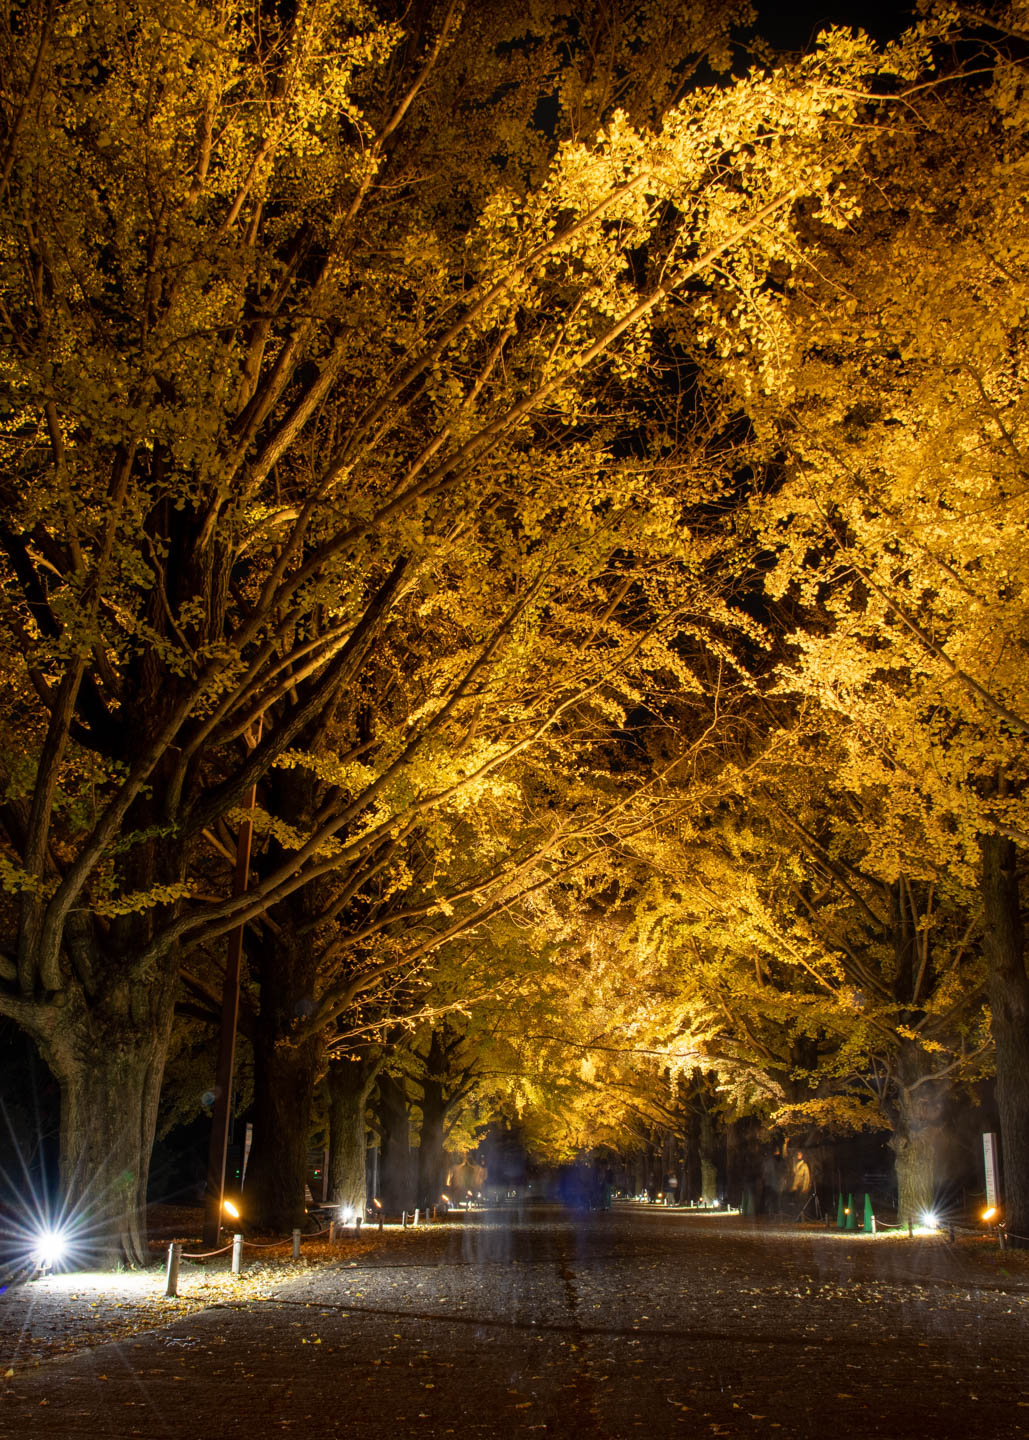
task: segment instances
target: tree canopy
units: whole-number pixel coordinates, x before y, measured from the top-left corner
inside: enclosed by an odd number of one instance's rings
[[[88,1211],[102,1249],[142,1258],[138,1221],[176,997],[209,998],[221,984],[215,945],[246,924],[259,1098],[289,1093],[274,1067],[289,1060],[299,1165],[314,1086],[361,1004],[391,1025],[461,948],[508,951],[523,925],[525,968],[583,1039],[592,1029],[576,997],[611,976],[626,1026],[693,1034],[699,1064],[730,1057],[702,978],[712,964],[739,1001],[743,972],[756,973],[767,1047],[807,1032],[813,985],[838,1080],[885,1012],[923,1039],[960,989],[962,1026],[975,1011],[983,942],[997,973],[1023,963],[995,904],[979,941],[976,890],[1029,834],[1024,806],[1023,65],[1002,29],[978,30],[978,78],[936,77],[933,47],[955,38],[945,14],[881,49],[860,33],[831,29],[807,55],[738,62],[744,4],[475,5],[304,0],[295,6],[20,2],[0,22],[0,455],[0,654],[11,741],[0,761],[1,1011],[32,1035],[62,1088],[62,1175],[70,1203]],[[694,886],[674,966],[649,939],[630,961],[609,929],[619,917],[655,938],[653,877],[699,853],[710,884],[736,891],[718,917]],[[798,726],[834,747],[836,815],[810,787],[818,764],[776,738]],[[901,996],[883,946],[896,893],[920,988]],[[246,884],[233,887],[226,867],[252,791],[255,860]],[[262,1147],[290,1121],[267,1110],[254,1157],[258,1177],[277,1169]],[[781,978],[787,934],[809,959],[800,987]],[[869,1000],[858,1023],[851,1000],[859,971]]]

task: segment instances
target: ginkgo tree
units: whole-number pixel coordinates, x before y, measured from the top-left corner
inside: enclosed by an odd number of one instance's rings
[[[1004,26],[1018,33],[1018,9],[977,31],[982,53],[973,78],[945,74],[876,138],[867,169],[849,178],[854,213],[838,232],[814,223],[804,240],[808,269],[797,270],[791,287],[754,296],[756,344],[745,344],[729,364],[776,461],[778,479],[760,508],[761,540],[774,560],[768,593],[793,608],[795,659],[783,672],[782,688],[821,708],[841,746],[838,780],[854,799],[877,793],[877,824],[868,834],[866,860],[881,875],[900,885],[914,855],[966,892],[973,942],[987,959],[1007,1189],[1007,1219],[1013,1233],[1029,1234],[1029,1072],[1026,1067],[1029,1001],[1019,897],[1027,835],[1025,657],[1029,619],[1026,603],[1026,488],[1025,195],[1026,82],[1024,59],[1007,45]]]
[[[726,1107],[786,1126],[817,1124],[830,1131],[869,1127],[890,1130],[902,1220],[917,1219],[933,1204],[937,1155],[949,1096],[983,1074],[989,1062],[979,921],[968,891],[937,856],[909,844],[899,871],[877,866],[876,846],[888,801],[873,784],[848,794],[835,773],[845,745],[824,721],[809,732],[798,722],[770,753],[767,774],[691,836],[674,865],[666,845],[661,870],[640,899],[634,943],[641,957],[677,974],[675,989],[684,1027],[706,1014],[711,1026],[702,1048],[719,1075]]]

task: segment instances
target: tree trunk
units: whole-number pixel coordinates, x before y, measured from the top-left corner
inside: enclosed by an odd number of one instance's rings
[[[280,1234],[303,1224],[310,1124],[316,1086],[325,1062],[325,1032],[312,1028],[320,994],[320,943],[316,931],[322,903],[322,887],[316,882],[302,887],[270,911],[277,927],[261,938],[257,964],[260,998],[254,1041],[254,1134],[248,1177],[247,1217],[260,1228]],[[302,825],[313,804],[313,780],[308,773],[297,770],[278,774],[268,792],[288,823]],[[262,860],[266,868],[281,858],[276,846]]]
[[[930,1072],[930,1057],[913,1042],[905,1045],[898,1061],[897,1095],[894,1107],[893,1130],[890,1146],[894,1153],[898,1190],[898,1224],[922,1224],[932,1211],[935,1196],[936,1156],[941,1135],[943,1092],[939,1083],[927,1078]]]
[[[1002,1211],[1012,1246],[1029,1247],[1029,978],[1026,973],[1024,932],[1020,911],[1016,845],[998,836],[984,836],[981,842],[983,861],[982,886],[992,1032],[996,1049],[996,1091],[1001,1133]]]
[[[744,1208],[743,1195],[749,1179],[746,1173],[747,1148],[746,1143],[747,1138],[741,1120],[730,1120],[724,1130],[725,1156],[725,1195],[727,1204]],[[753,1213],[753,1193],[751,1188],[751,1206],[748,1213]]]
[[[926,1130],[916,1128],[906,1134],[896,1132],[890,1142],[895,1158],[895,1168],[898,1186],[898,1221],[900,1225],[924,1223],[926,1216],[932,1212],[935,1180],[935,1136]]]
[[[330,1198],[341,1207],[344,1219],[354,1216],[364,1216],[367,1203],[367,1130],[365,1113],[368,1096],[378,1070],[378,1063],[343,1056],[330,1062],[327,1074],[330,1150]]]
[[[385,1213],[393,1215],[414,1207],[414,1189],[411,1164],[410,1125],[406,1096],[403,1085],[392,1075],[384,1073],[379,1076],[379,1117],[381,1128],[381,1177],[380,1192]]]
[[[714,1117],[705,1109],[700,1116],[700,1135],[699,1139],[701,1200],[702,1204],[709,1206],[713,1205],[718,1196],[717,1163],[717,1137]]]
[[[366,1191],[374,1199],[379,1198],[381,1188],[380,1181],[380,1146],[378,1137],[373,1134],[367,1153],[366,1184]]]
[[[147,1264],[145,1212],[150,1161],[156,1132],[158,1103],[170,1039],[180,956],[172,947],[140,973],[138,959],[152,941],[155,927],[171,917],[173,907],[160,905],[111,917],[101,929],[85,900],[65,920],[62,933],[61,985],[54,989],[35,980],[22,997],[5,996],[4,1009],[33,1038],[61,1091],[60,1150],[60,1209],[77,1238],[72,1262]],[[164,836],[128,846],[113,866],[123,893],[177,883],[186,871],[184,846]],[[150,798],[131,808],[124,831],[144,833],[158,821]]]
[[[425,1095],[422,1104],[422,1120],[418,1152],[418,1174],[417,1183],[418,1203],[426,1210],[437,1204],[444,1190],[447,1164],[444,1142],[446,1108],[441,1091],[431,1096]]]
[[[69,1261],[110,1267],[122,1261],[135,1266],[147,1264],[145,1213],[150,1159],[155,1136],[159,1096],[170,1037],[172,1013],[169,985],[156,981],[145,997],[115,988],[103,1008],[87,1016],[49,1007],[31,1032],[61,1091],[60,1146],[61,1207],[74,1243]]]
[[[259,1034],[254,1047],[255,1065],[254,1116],[253,1145],[247,1173],[247,1218],[259,1228],[275,1233],[285,1233],[304,1224],[309,1128],[315,1089],[324,1057],[321,1035],[299,1042]]]
[[[686,1117],[686,1139],[685,1162],[686,1182],[683,1199],[692,1204],[700,1199],[702,1184],[700,1158],[700,1116],[696,1107],[691,1107]]]

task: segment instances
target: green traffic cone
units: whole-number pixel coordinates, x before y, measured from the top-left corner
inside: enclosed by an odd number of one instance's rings
[[[845,1228],[848,1232],[857,1230],[857,1217],[855,1211],[853,1193],[848,1194],[848,1203],[847,1207]]]
[[[845,1221],[845,1209],[843,1196],[841,1192],[838,1199],[838,1204],[836,1222],[837,1229],[843,1229]]]
[[[866,1234],[872,1234],[874,1230],[873,1209],[870,1194],[866,1192],[864,1200],[864,1210],[863,1229]]]

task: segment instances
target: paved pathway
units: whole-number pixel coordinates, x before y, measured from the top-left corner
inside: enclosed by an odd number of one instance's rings
[[[779,1230],[681,1212],[632,1210],[575,1218],[557,1210],[529,1207],[427,1228],[355,1265],[314,1270],[281,1287],[271,1300],[209,1310],[152,1333],[46,1364],[10,1382],[0,1399],[0,1437],[226,1440],[286,1435],[382,1440],[537,1436],[544,1440],[616,1440],[667,1435],[901,1440],[1029,1436],[1029,1296],[1022,1282],[991,1274],[941,1242],[847,1238],[820,1231]]]

